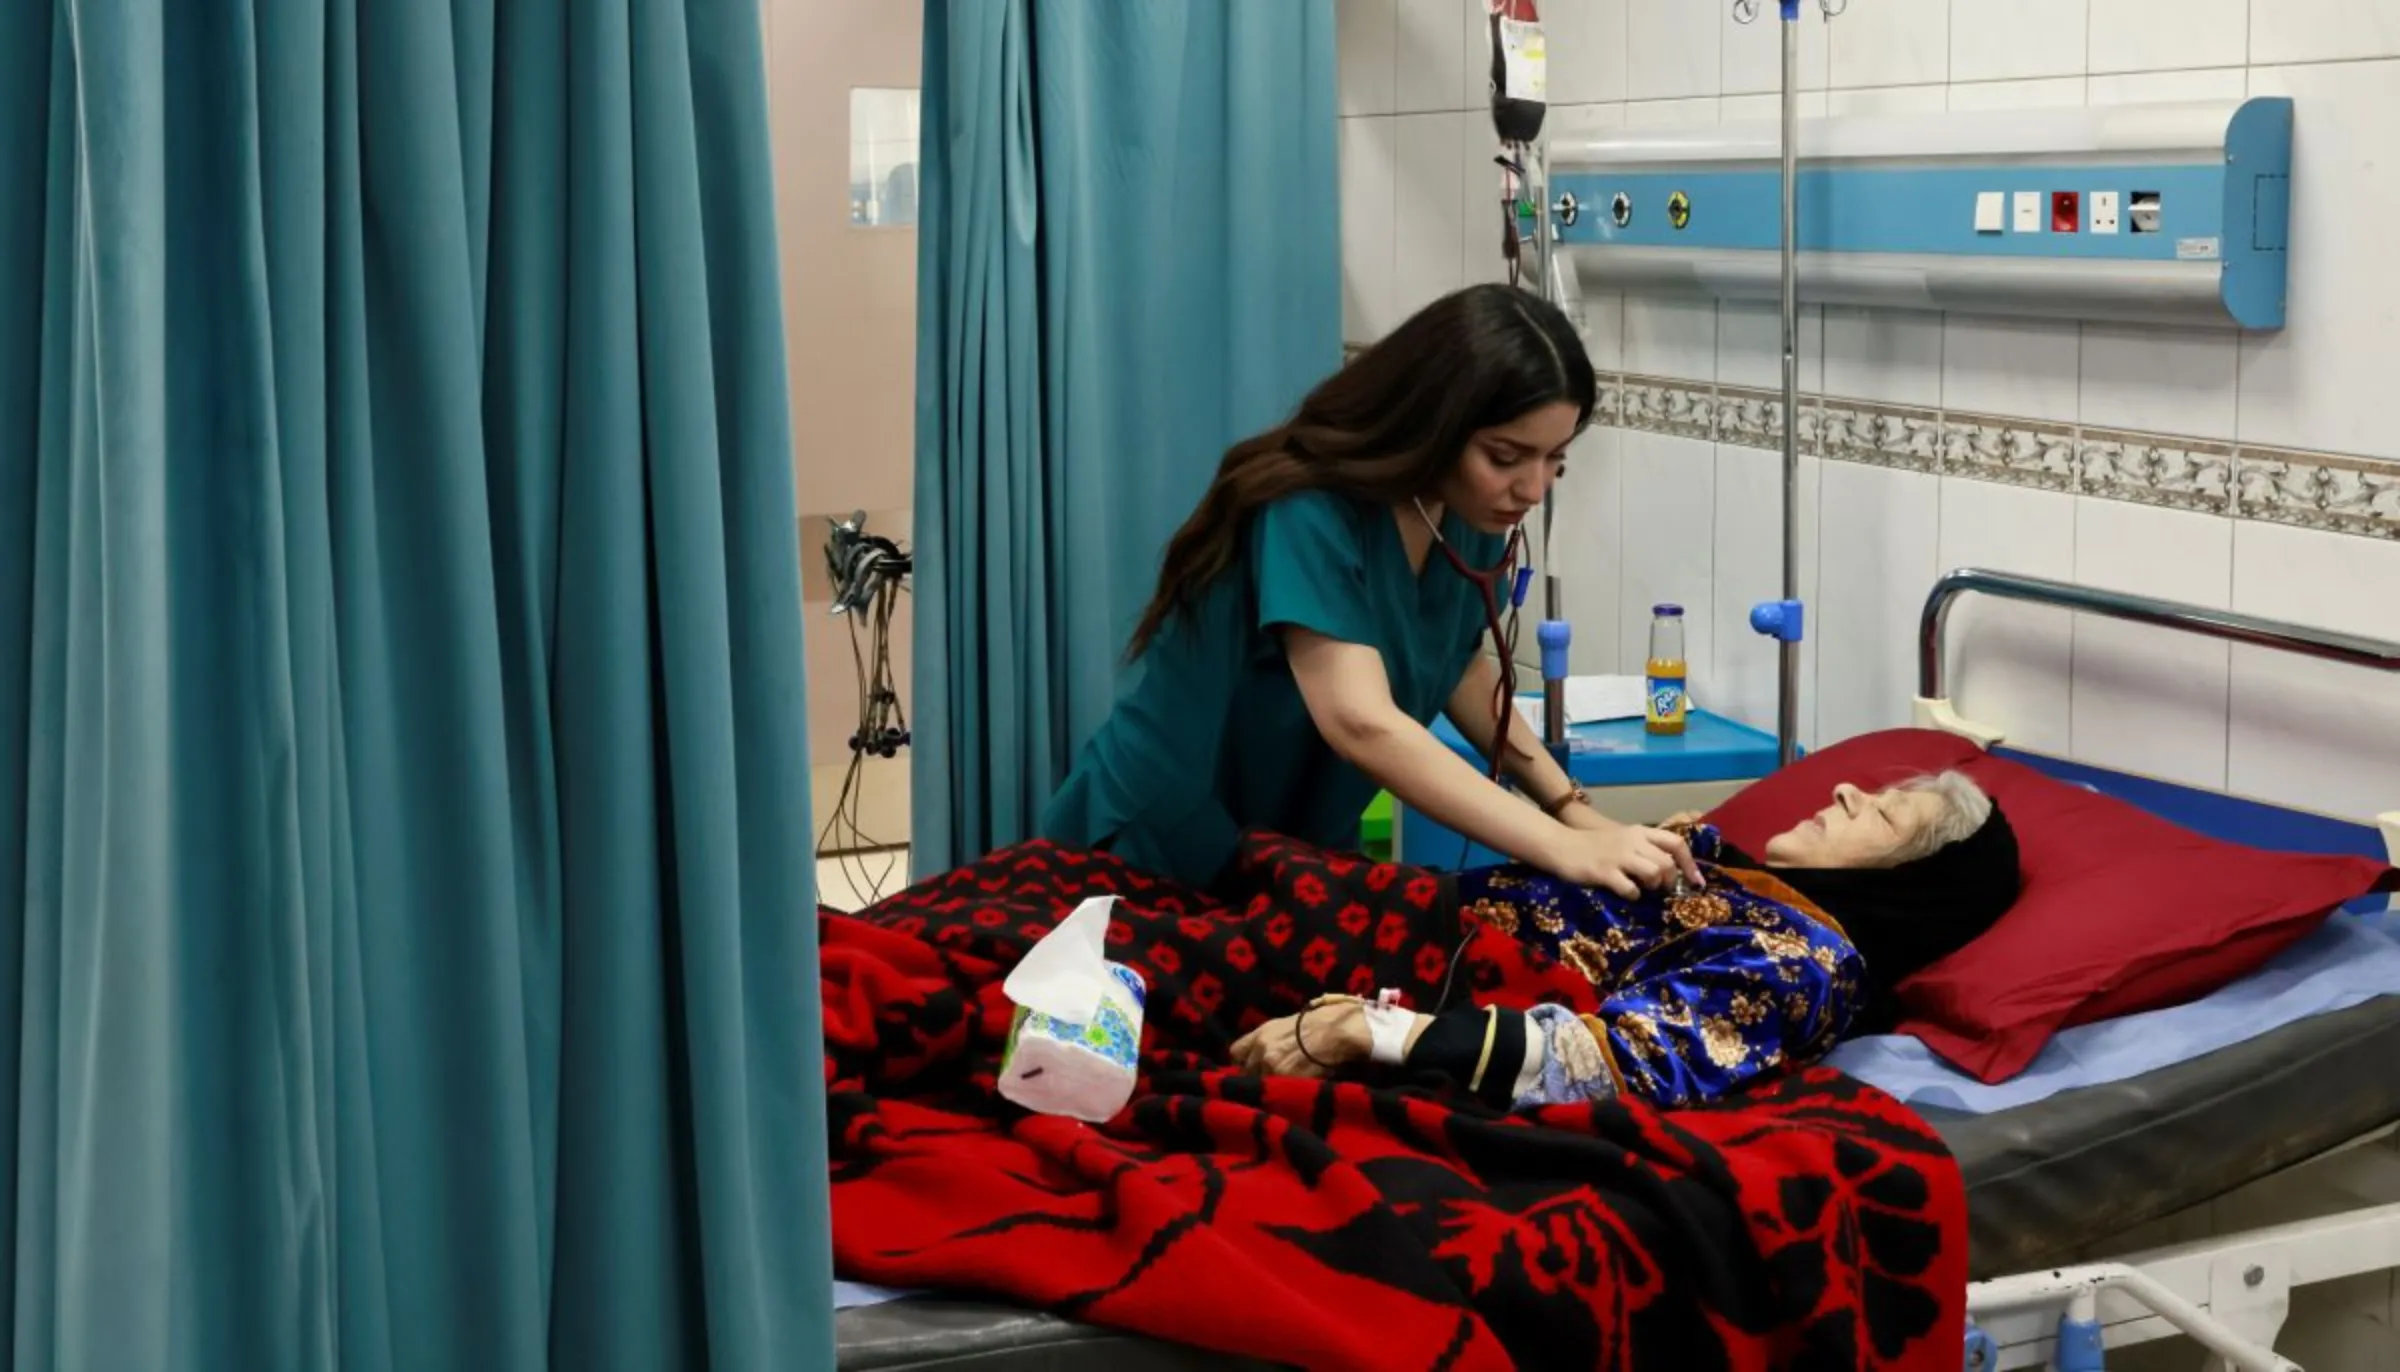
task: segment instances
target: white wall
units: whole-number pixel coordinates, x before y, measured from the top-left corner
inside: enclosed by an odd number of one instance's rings
[[[2400,156],[2400,0],[1857,0],[1829,23],[1806,1],[1803,113],[1999,108],[2281,94],[2298,103],[2290,326],[2278,335],[2243,336],[1811,308],[1802,331],[1806,452],[1803,565],[1812,608],[1803,725],[1816,743],[1907,721],[1916,613],[1939,572],[1968,564],[2060,577],[2400,639],[2400,423],[2391,376],[2400,351]],[[1779,590],[1777,430],[1766,401],[1781,379],[1775,311],[1600,297],[1591,310],[1595,363],[1614,375],[1606,422],[1583,441],[1562,492],[1559,557],[1582,670],[1630,668],[1656,599],[1691,606],[1695,692],[1705,703],[1772,724],[1773,646],[1746,629],[1747,607]],[[1952,685],[1964,709],[2031,748],[2360,818],[2400,806],[2400,681],[2031,607],[1967,603],[1954,615]],[[1339,0],[1347,334],[1362,343],[1442,291],[1499,275],[1499,207],[1475,26],[1482,0]],[[1555,130],[1773,116],[1780,38],[1773,21],[1737,26],[1730,0],[1545,0]],[[1978,456],[1980,438],[2024,455],[2004,461]]]

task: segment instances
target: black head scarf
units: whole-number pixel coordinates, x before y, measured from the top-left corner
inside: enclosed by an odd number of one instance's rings
[[[1899,1021],[1895,988],[1907,978],[1965,947],[1992,927],[2013,906],[2021,887],[2018,841],[2011,825],[1995,802],[1987,821],[1972,835],[1926,856],[1894,867],[1869,869],[1766,868],[1840,923],[1862,956],[1867,972],[1866,1003],[1848,1031],[1850,1037],[1887,1032]]]

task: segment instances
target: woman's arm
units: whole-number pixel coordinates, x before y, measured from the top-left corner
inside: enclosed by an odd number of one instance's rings
[[[1576,786],[1529,723],[1511,705],[1496,721],[1492,710],[1501,684],[1497,663],[1479,654],[1472,662],[1444,708],[1449,719],[1486,759],[1502,748],[1501,767],[1542,809],[1570,827],[1604,830],[1618,825],[1591,806],[1565,800]],[[1506,737],[1499,737],[1498,725],[1506,730]]]
[[[1605,887],[1628,897],[1669,880],[1679,866],[1694,884],[1702,879],[1682,841],[1659,831],[1617,826],[1601,833],[1572,829],[1509,794],[1442,743],[1394,703],[1380,654],[1374,649],[1294,628],[1283,633],[1287,656],[1313,722],[1336,754],[1358,767],[1407,806],[1489,848],[1578,884]]]

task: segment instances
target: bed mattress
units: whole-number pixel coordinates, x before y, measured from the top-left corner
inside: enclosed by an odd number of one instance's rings
[[[2400,996],[2385,996],[2345,1010],[2293,1023],[2248,1041],[2123,1081],[2070,1091],[1987,1116],[1925,1109],[1923,1113],[1954,1149],[1969,1189],[1973,1270],[1980,1279],[2064,1261],[2095,1237],[2118,1233],[2210,1200],[2399,1121]],[[843,1311],[836,1317],[840,1369],[973,1369],[977,1372],[1175,1372],[1261,1367],[979,1301],[914,1299]]]

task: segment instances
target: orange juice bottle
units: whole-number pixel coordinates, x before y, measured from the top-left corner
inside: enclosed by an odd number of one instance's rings
[[[1663,604],[1655,606],[1646,671],[1646,729],[1651,735],[1678,736],[1685,732],[1688,706],[1684,611],[1679,605]]]

